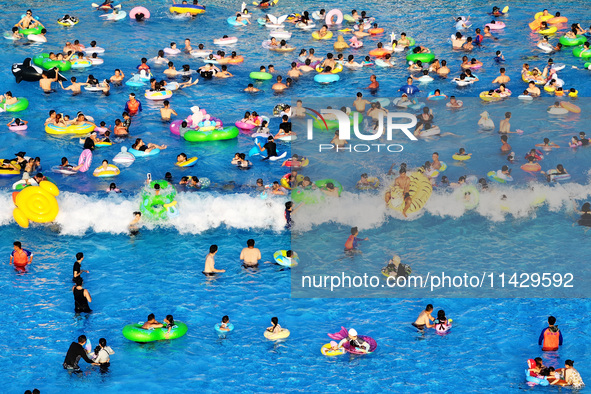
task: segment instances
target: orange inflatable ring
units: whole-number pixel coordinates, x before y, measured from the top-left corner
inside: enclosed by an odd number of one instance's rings
[[[227,59],[227,63],[232,64],[236,64],[244,62],[244,57],[240,55],[241,56],[237,56],[234,58],[229,58]]]
[[[372,35],[376,35],[381,34],[385,31],[384,30],[383,28],[372,28],[367,31]]]
[[[369,55],[376,57],[383,57],[388,54],[391,54],[392,52],[383,48],[377,48],[370,51],[369,50]]]
[[[538,163],[526,163],[521,166],[521,169],[528,172],[539,172],[541,169],[541,165]]]
[[[552,24],[552,25],[556,24],[560,24],[567,23],[569,18],[562,16],[559,17],[554,17],[548,20],[547,21],[548,24]]]

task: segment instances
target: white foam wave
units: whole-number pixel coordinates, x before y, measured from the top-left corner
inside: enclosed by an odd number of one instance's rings
[[[363,230],[382,227],[388,220],[416,220],[426,215],[455,219],[467,214],[476,214],[490,221],[497,222],[514,219],[535,218],[538,208],[543,205],[551,212],[571,212],[591,196],[590,184],[585,185],[570,183],[554,185],[532,183],[526,186],[493,185],[489,191],[481,192],[478,207],[468,211],[457,191],[446,189],[435,189],[425,208],[417,214],[412,214],[405,218],[399,213],[386,208],[383,199],[384,190],[362,193],[343,191],[341,198],[328,198],[320,203],[301,207],[293,216],[295,223],[294,230],[307,231],[315,227],[328,223],[351,227],[356,226]],[[275,231],[284,230],[284,204],[287,198],[271,198],[264,200],[257,196],[244,194],[190,193],[178,193],[177,198],[180,215],[168,221],[152,223],[146,221],[143,225],[147,228],[163,227],[173,229],[182,234],[197,234],[223,226],[235,229],[269,229]],[[126,233],[134,211],[139,210],[140,196],[111,195],[107,198],[68,192],[62,192],[58,198],[60,211],[55,221],[63,235],[82,235],[88,231],[117,234]],[[15,225],[12,215],[13,206],[11,194],[0,194],[0,226]]]
[[[269,229],[280,232],[285,227],[284,211],[286,198],[271,198],[264,200],[257,196],[242,194],[231,194],[219,195],[207,193],[178,193],[177,198],[180,215],[168,221],[153,223],[144,221],[143,226],[151,230],[158,226],[177,230],[180,234],[197,234],[212,229],[224,226],[237,229]],[[119,234],[129,232],[129,222],[133,219],[133,212],[139,210],[140,200],[139,196],[126,197],[119,195],[111,195],[107,198],[102,198],[95,195],[83,195],[64,191],[57,197],[60,210],[55,222],[60,227],[60,234],[81,236],[88,231]],[[13,205],[10,194],[0,196],[0,225],[16,225],[12,217]]]
[[[345,226],[355,226],[363,230],[382,227],[387,220],[416,220],[426,215],[456,219],[468,214],[476,214],[490,221],[497,222],[514,219],[535,218],[537,210],[544,205],[551,212],[563,211],[572,212],[575,208],[579,209],[583,202],[591,196],[591,186],[569,183],[554,185],[532,183],[524,186],[491,185],[489,190],[480,193],[479,205],[473,210],[466,209],[462,196],[456,189],[435,189],[424,209],[416,214],[409,214],[409,218],[404,218],[401,213],[386,208],[383,198],[384,190],[373,193],[359,193],[343,192],[340,198],[328,199],[318,204],[302,206],[294,215],[295,229],[299,231],[306,231],[324,223],[334,223]]]

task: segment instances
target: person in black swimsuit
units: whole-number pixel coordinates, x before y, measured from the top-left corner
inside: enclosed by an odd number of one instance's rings
[[[89,306],[88,302],[92,302],[92,298],[87,290],[83,288],[83,279],[79,276],[74,279],[76,284],[72,289],[73,294],[75,303],[75,313],[91,313],[92,311]]]

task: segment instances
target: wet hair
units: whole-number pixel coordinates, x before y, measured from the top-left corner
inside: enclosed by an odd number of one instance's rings
[[[437,314],[437,319],[441,321],[443,320],[447,320],[445,315],[445,311],[443,310],[439,310]]]
[[[247,242],[247,246],[250,247],[250,246],[254,247],[255,243],[254,239],[248,239]]]
[[[556,322],[556,318],[553,316],[549,316],[548,318],[548,322],[550,325],[554,325]]]
[[[226,315],[222,317],[222,321],[223,323],[227,323],[229,321],[229,317]]]
[[[425,309],[427,311],[431,311],[433,310],[433,306],[432,304],[428,304]]]
[[[278,324],[278,318],[276,317],[272,317],[271,320],[274,326],[273,325],[273,330]]]
[[[354,235],[358,233],[358,227],[352,227],[350,231],[351,231],[351,235]]]
[[[83,258],[84,256],[83,252],[78,252],[76,255],[76,259],[79,260]]]
[[[211,245],[209,249],[209,253],[213,253],[217,252],[218,248],[218,246],[214,244],[215,245]]]
[[[155,319],[155,315],[152,313],[150,313],[147,318],[147,321]]]

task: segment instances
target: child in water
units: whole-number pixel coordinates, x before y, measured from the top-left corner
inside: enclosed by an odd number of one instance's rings
[[[221,324],[219,328],[222,331],[230,331],[230,329],[228,327],[229,322],[230,324],[230,320],[228,316],[226,315],[222,317],[222,319]]]
[[[357,237],[359,233],[358,229],[357,227],[353,227],[352,229],[351,227],[351,234],[346,241],[344,250],[347,251],[358,251],[357,246],[357,242],[360,241],[367,241],[368,239],[367,237],[363,239],[358,239]]]

